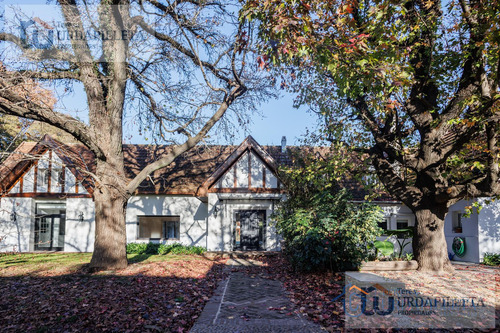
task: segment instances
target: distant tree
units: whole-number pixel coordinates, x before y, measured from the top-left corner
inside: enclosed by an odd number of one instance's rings
[[[379,178],[389,193],[409,207],[416,215],[416,231],[413,241],[413,250],[421,270],[451,270],[444,233],[444,219],[450,206],[460,200],[500,194],[499,171],[500,101],[500,2],[477,0],[428,1],[360,0],[335,0],[302,2],[275,0],[248,0],[242,17],[258,20],[264,53],[260,60],[261,67],[276,65],[283,77],[282,85],[299,94],[296,105],[309,104],[324,120],[323,139],[344,142],[369,158]]]
[[[67,142],[75,141],[73,137],[65,132],[50,125],[39,122],[10,115],[0,113],[0,162],[24,140],[39,140],[44,134],[48,134],[57,139]],[[17,84],[12,90],[21,95],[24,91],[31,91],[31,99],[38,103],[45,104],[52,109],[56,100],[53,95],[52,91],[45,89],[37,82],[33,80],[25,80],[23,84]],[[0,74],[6,71],[5,66],[0,65]]]
[[[96,160],[94,201],[96,226],[94,251],[90,265],[96,269],[124,268],[127,264],[126,248],[125,212],[128,200],[140,184],[154,171],[167,166],[179,156],[209,136],[209,132],[218,122],[231,115],[236,119],[244,119],[246,113],[254,110],[257,103],[267,96],[265,91],[271,80],[264,77],[268,72],[254,70],[252,54],[252,26],[237,19],[238,3],[229,1],[169,1],[155,0],[133,1],[123,0],[97,1],[58,0],[54,16],[60,15],[62,24],[53,25],[36,17],[13,26],[12,30],[0,33],[4,46],[2,60],[8,69],[0,75],[0,112],[46,123],[70,134],[94,153]],[[133,180],[128,181],[125,175],[123,151],[124,113],[136,119],[137,133],[143,128],[160,139],[174,144],[173,150],[146,166]],[[82,85],[87,98],[88,122],[84,121],[31,99],[33,92],[29,89],[17,89],[31,79],[59,89],[71,89],[76,82]],[[68,37],[68,42],[52,40],[58,36]],[[24,17],[21,12],[14,17]]]
[[[2,161],[7,152],[11,151],[17,147],[17,144],[13,141],[15,141],[17,132],[19,131],[20,123],[16,117],[8,116],[0,114],[0,153],[4,153],[0,157],[0,161]]]
[[[14,151],[20,143],[27,140],[36,141],[40,140],[44,134],[48,134],[53,138],[62,142],[69,143],[73,143],[77,142],[72,136],[61,130],[55,127],[39,121],[32,121],[13,116],[2,114],[0,112],[0,160],[9,155],[10,152]]]

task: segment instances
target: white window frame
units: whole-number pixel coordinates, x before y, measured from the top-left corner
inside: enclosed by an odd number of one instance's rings
[[[464,217],[463,216],[463,212],[459,211],[452,211],[452,225],[451,223],[452,230],[450,230],[454,233],[460,234],[463,233],[463,221]],[[458,228],[462,231],[457,231],[457,229]]]
[[[414,215],[406,214],[394,214],[396,215],[392,215],[390,219],[390,225],[388,225],[388,230],[398,230],[397,227],[397,221],[400,220],[407,220],[408,222],[408,226],[411,227],[415,225],[415,217]]]
[[[48,187],[49,173],[49,168],[38,168],[37,182],[37,186],[40,187]]]
[[[142,216],[137,216],[137,240],[153,240],[157,241],[174,240],[179,241],[181,237],[180,224],[180,215],[175,215],[146,215]],[[156,223],[161,223],[161,237],[141,237],[141,219],[153,219],[157,220]],[[168,237],[167,232],[167,224],[170,222],[174,223],[174,235],[177,230],[177,237]]]

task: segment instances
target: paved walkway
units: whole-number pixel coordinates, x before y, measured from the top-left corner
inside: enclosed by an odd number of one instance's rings
[[[319,326],[305,319],[293,312],[292,305],[286,297],[285,292],[280,282],[251,275],[231,269],[240,266],[248,266],[259,265],[261,262],[242,259],[230,259],[225,267],[230,276],[219,285],[214,295],[206,306],[200,317],[191,330],[192,333],[210,332],[225,333],[251,333],[256,332],[260,333],[297,332],[324,332]],[[284,309],[279,311],[272,309]]]

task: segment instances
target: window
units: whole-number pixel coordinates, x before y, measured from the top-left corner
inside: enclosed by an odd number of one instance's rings
[[[180,226],[180,222],[178,221],[165,221],[164,224],[165,224],[164,231],[165,229],[165,234],[164,238],[169,239],[179,239],[180,237],[179,232]]]
[[[452,214],[452,228],[454,233],[462,233],[462,213],[457,211],[453,211]]]
[[[409,223],[408,219],[397,219],[397,227],[398,231],[400,229],[407,229],[409,225]]]
[[[54,169],[53,167],[52,171],[53,177],[53,183],[55,180],[55,183],[59,186],[61,186],[64,182],[63,176],[63,172],[62,169]]]
[[[139,218],[139,238],[152,239],[180,239],[180,216],[143,216]]]
[[[47,233],[49,229],[49,223],[47,219],[46,218],[42,218],[41,220],[40,227],[40,233]]]
[[[49,174],[49,170],[45,168],[39,168],[38,170],[38,174],[37,178],[38,186],[42,186],[43,187],[48,185]]]
[[[378,226],[385,231],[389,230],[388,229],[389,222],[390,218],[385,218],[380,222],[378,222]]]

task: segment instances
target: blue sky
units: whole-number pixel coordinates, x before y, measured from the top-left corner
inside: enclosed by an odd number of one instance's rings
[[[261,145],[280,145],[282,136],[287,136],[287,144],[292,145],[296,145],[300,143],[298,139],[305,134],[306,129],[313,130],[316,128],[317,120],[317,116],[308,112],[306,106],[299,109],[293,108],[293,95],[282,92],[280,99],[273,99],[261,104],[259,108],[262,114],[252,117],[247,131],[240,129],[234,142],[217,142],[221,144],[233,143],[231,144],[239,144],[248,135],[252,135]],[[75,117],[78,117],[85,121],[87,119],[86,102],[84,93],[76,86],[75,92],[67,95],[59,102],[59,108],[70,110],[70,114]],[[128,143],[150,143],[137,134],[137,129],[126,120],[124,128],[124,140]]]
[[[297,140],[300,137],[306,132],[306,127],[313,131],[317,122],[317,116],[307,112],[305,107],[298,109],[293,108],[293,97],[289,94],[285,94],[280,99],[267,101],[261,108],[263,115],[262,117],[254,118],[249,130],[251,135],[261,144],[270,145],[280,145],[282,136],[287,136],[287,144],[300,144]],[[241,133],[241,140],[245,135],[245,133]]]
[[[287,144],[299,144],[298,139],[305,133],[307,128],[314,130],[317,120],[316,116],[306,111],[305,107],[298,109],[293,108],[293,96],[282,91],[280,98],[267,101],[259,107],[262,115],[253,116],[247,130],[239,129],[236,137],[233,142],[217,142],[222,144],[229,143],[239,144],[250,133],[260,144],[267,145],[280,145],[282,136],[287,136]],[[76,84],[74,93],[62,93],[66,96],[59,102],[57,108],[64,110],[73,116],[78,117],[84,121],[88,120],[86,108],[86,99],[82,87]],[[138,130],[134,125],[125,123],[124,134],[124,140],[128,143],[148,143],[145,139],[138,134]],[[45,0],[29,0],[20,2],[9,0],[0,0],[0,6],[4,6],[10,4],[29,5],[33,4],[40,5],[45,5]],[[38,12],[44,8],[51,8],[51,6],[38,6]],[[44,13],[39,13],[40,17],[44,17]],[[45,13],[50,16],[54,13]],[[60,92],[55,94],[60,95]]]

